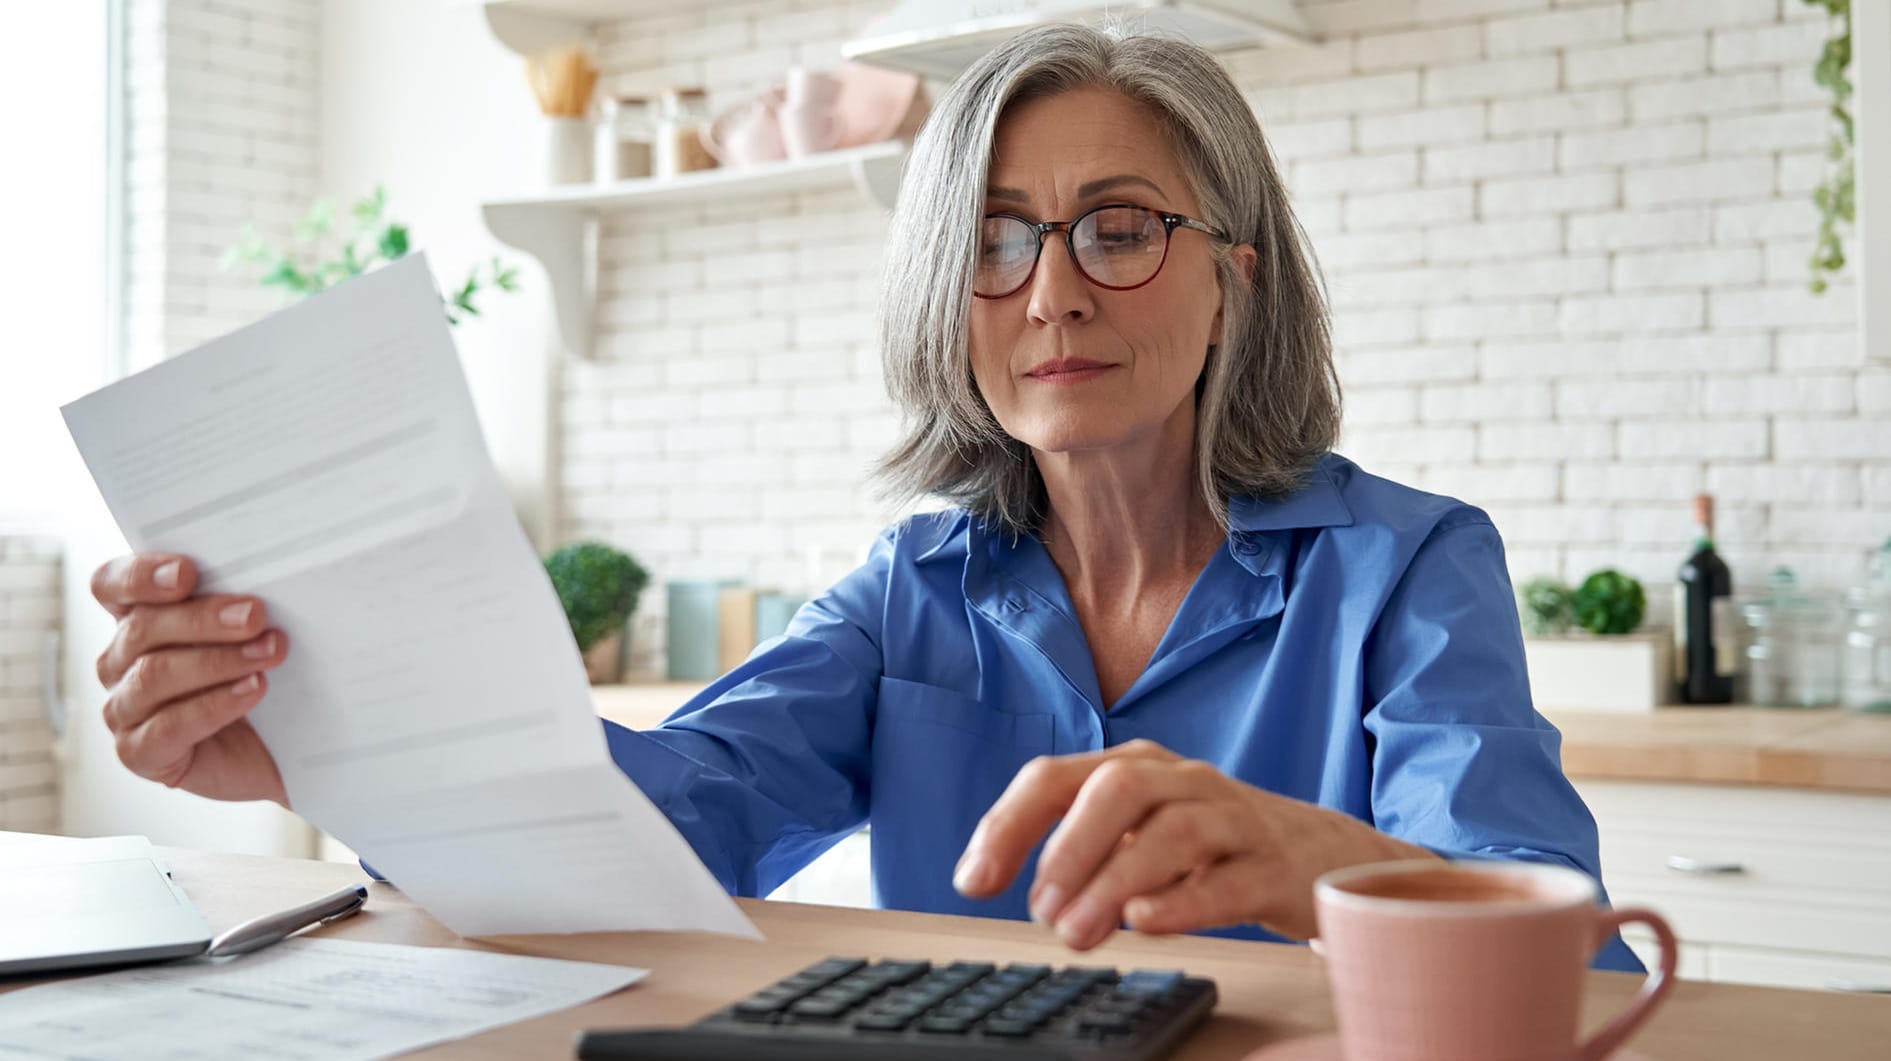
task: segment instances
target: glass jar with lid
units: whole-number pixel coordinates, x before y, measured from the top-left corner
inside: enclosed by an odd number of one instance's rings
[[[1849,595],[1849,621],[1845,636],[1843,704],[1847,707],[1862,711],[1891,712],[1891,540],[1887,540],[1874,556],[1867,582]]]
[[[1768,577],[1768,596],[1745,602],[1740,612],[1744,621],[1745,698],[1756,705],[1786,707],[1826,707],[1838,702],[1841,682],[1844,612],[1836,598],[1804,592],[1790,568],[1780,567]]]
[[[701,135],[710,120],[706,91],[700,88],[678,87],[665,90],[661,98],[653,147],[653,176],[660,178],[668,178],[699,170],[714,168],[718,164],[702,142]]]
[[[648,98],[631,95],[605,96],[599,103],[599,120],[595,130],[594,177],[600,184],[652,176],[652,151],[653,129]]]

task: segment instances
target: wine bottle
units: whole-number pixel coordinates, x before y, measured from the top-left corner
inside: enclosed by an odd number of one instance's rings
[[[1679,569],[1675,592],[1675,665],[1679,696],[1686,703],[1729,703],[1733,700],[1734,676],[1737,661],[1732,610],[1732,578],[1729,568],[1715,551],[1713,536],[1713,503],[1711,495],[1699,494],[1694,499],[1696,538],[1693,552]]]

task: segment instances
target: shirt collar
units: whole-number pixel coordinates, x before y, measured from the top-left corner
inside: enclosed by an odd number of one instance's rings
[[[1354,518],[1334,480],[1332,468],[1334,457],[1321,458],[1301,488],[1283,498],[1271,500],[1245,496],[1231,498],[1229,502],[1230,527],[1235,534],[1266,531],[1353,525]]]
[[[1238,547],[1245,535],[1267,531],[1353,525],[1354,517],[1334,478],[1333,467],[1339,459],[1330,454],[1321,458],[1300,488],[1283,498],[1265,499],[1249,496],[1236,496],[1229,499],[1230,536]],[[965,530],[973,530],[980,538],[1007,533],[966,512],[951,528],[951,532],[941,534],[916,555],[915,561],[920,563],[948,556],[963,558],[966,553]],[[1254,553],[1241,551],[1244,567],[1254,570],[1257,565],[1247,558]]]

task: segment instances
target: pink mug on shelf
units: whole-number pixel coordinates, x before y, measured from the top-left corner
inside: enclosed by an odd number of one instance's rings
[[[1598,1061],[1618,1051],[1665,999],[1675,982],[1676,942],[1668,923],[1650,910],[1599,908],[1597,885],[1589,876],[1567,867],[1513,862],[1443,862],[1427,860],[1368,864],[1326,873],[1314,883],[1320,950],[1327,965],[1343,1057],[1352,1061]],[[1660,962],[1629,1007],[1587,1041],[1577,1042],[1584,974],[1595,951],[1629,921],[1648,925],[1660,944]]]
[[[842,116],[838,108],[842,83],[834,76],[797,67],[789,69],[783,91],[783,101],[779,111],[781,140],[788,158],[797,158],[832,149],[838,145],[843,134]]]
[[[737,167],[786,158],[781,132],[779,113],[781,102],[779,91],[758,95],[724,112],[700,129],[699,138],[705,149],[723,166]]]

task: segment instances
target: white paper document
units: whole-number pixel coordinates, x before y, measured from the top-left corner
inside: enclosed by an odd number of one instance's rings
[[[0,995],[0,1052],[9,1058],[68,1061],[192,1059],[242,1061],[263,1057],[318,1061],[387,1057],[577,1005],[636,983],[647,971],[620,966],[454,949],[318,939],[292,939],[244,956],[145,967],[26,988]]]
[[[294,811],[343,842],[461,935],[651,929],[711,930],[760,938],[677,831],[610,760],[578,651],[553,588],[507,501],[485,445],[425,257],[413,255],[66,405],[66,422],[116,521],[135,550],[188,554],[201,567],[201,591],[256,594],[290,644],[252,721],[277,760]]]

